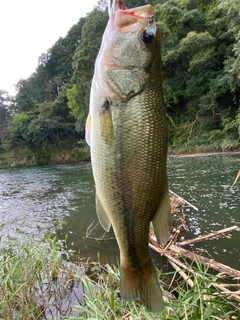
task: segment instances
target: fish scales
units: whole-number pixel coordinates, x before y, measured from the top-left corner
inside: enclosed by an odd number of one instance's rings
[[[114,1],[113,6],[117,13],[110,12],[110,20],[95,66],[95,72],[92,83],[90,105],[90,110],[86,127],[86,139],[91,148],[91,156],[93,172],[96,188],[96,208],[99,219],[103,227],[107,230],[112,226],[120,249],[121,279],[120,289],[122,298],[126,300],[134,300],[138,299],[151,311],[161,311],[163,307],[163,300],[149,252],[148,244],[150,220],[152,222],[159,242],[165,242],[170,234],[170,204],[168,196],[168,190],[166,169],[167,137],[166,118],[162,92],[160,66],[160,43],[159,32],[155,27],[155,23],[152,19],[152,8],[148,6],[133,9],[140,20],[137,31],[144,32],[148,27],[155,32],[154,44],[145,47],[138,35],[132,31],[119,32],[111,24],[111,14],[117,19],[117,14],[128,13],[126,9],[122,10],[123,0],[118,10],[118,1]],[[127,23],[124,15],[124,28]],[[138,52],[132,53],[132,48]]]

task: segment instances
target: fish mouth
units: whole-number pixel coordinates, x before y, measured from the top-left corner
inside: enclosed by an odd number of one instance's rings
[[[137,25],[142,22],[145,23],[146,27],[151,26],[154,22],[154,11],[151,5],[147,5],[131,9],[127,9],[125,5],[125,0],[114,0],[110,8],[110,5],[109,8],[109,12],[110,22],[112,29],[117,29],[122,31],[120,32],[134,32],[134,29],[135,31]],[[113,1],[109,0],[109,4]]]

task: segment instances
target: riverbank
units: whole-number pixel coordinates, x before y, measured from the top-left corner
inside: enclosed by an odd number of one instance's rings
[[[40,166],[44,165],[63,164],[72,164],[76,163],[80,161],[90,161],[90,153],[89,148],[84,140],[76,141],[78,140],[65,140],[67,141],[62,141],[57,145],[53,145],[49,146],[42,150],[32,150],[25,147],[23,148],[18,147],[18,148],[3,152],[0,152],[0,169],[23,167]],[[169,149],[168,154],[168,158],[178,158],[211,156],[212,155],[223,155],[240,154],[240,150],[226,151],[210,151],[202,152],[197,148],[188,150],[187,149],[177,150]]]
[[[168,158],[177,158],[198,157],[208,156],[217,155],[234,155],[234,154],[238,155],[239,154],[240,156],[240,151],[236,150],[234,151],[219,151],[211,152],[213,151],[205,152],[195,152],[189,151],[189,153],[184,151],[185,152],[179,152],[170,151],[168,154]]]
[[[48,145],[42,149],[30,149],[26,147],[17,147],[14,149],[10,149],[4,152],[0,152],[0,169],[12,168],[27,167],[58,164],[73,164],[82,161],[88,161],[90,156],[88,147],[86,145],[85,141],[81,140],[66,140],[60,142],[56,145]]]

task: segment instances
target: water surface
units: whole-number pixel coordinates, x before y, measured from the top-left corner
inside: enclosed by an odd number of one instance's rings
[[[173,158],[169,161],[168,172],[170,189],[199,208],[198,212],[189,207],[186,208],[187,220],[190,231],[188,238],[194,237],[208,233],[235,225],[240,226],[240,181],[232,188],[231,188],[240,166],[240,155],[215,155],[211,156],[184,158]],[[218,261],[239,269],[240,269],[240,235],[239,231],[234,231],[225,238],[198,243],[194,246],[208,251],[209,255]]]
[[[7,238],[17,239],[30,236],[41,240],[47,233],[54,233],[60,239],[65,239],[67,234],[68,247],[79,252],[84,259],[90,257],[94,260],[98,259],[100,254],[101,261],[116,262],[119,258],[119,251],[115,240],[110,238],[114,237],[111,230],[101,241],[104,230],[98,225],[89,236],[91,238],[86,238],[86,230],[93,221],[98,222],[95,210],[95,190],[90,163],[84,162],[75,165],[64,165],[0,170],[0,232],[1,244]],[[169,188],[199,208],[198,212],[186,206],[187,219],[190,230],[189,238],[234,225],[240,226],[240,180],[233,189],[231,186],[240,167],[239,156],[232,155],[185,158],[171,158],[168,162]],[[234,231],[226,238],[199,243],[195,247],[206,249],[210,255],[218,261],[240,269],[240,235],[239,231]]]

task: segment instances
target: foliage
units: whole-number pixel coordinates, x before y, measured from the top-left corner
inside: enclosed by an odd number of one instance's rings
[[[4,143],[8,138],[8,129],[7,129],[9,121],[10,121],[11,113],[11,105],[13,101],[13,98],[9,96],[8,92],[5,90],[0,90],[0,153],[3,149],[3,145]]]
[[[69,114],[69,110],[67,107],[65,94],[63,91],[54,102],[45,102],[39,105],[35,111],[22,112],[17,114],[12,117],[12,120],[9,126],[9,131],[11,136],[11,140],[15,143],[20,143],[30,148],[43,147],[50,143],[51,144],[57,144],[59,140],[69,136],[75,137],[76,135],[74,122],[75,122],[74,118]]]
[[[229,149],[238,147],[240,142],[237,125],[237,115],[239,111],[239,84],[234,80],[236,71],[240,65],[236,65],[236,38],[233,31],[237,26],[237,21],[234,28],[229,23],[226,10],[227,6],[223,9],[223,1],[211,1],[206,5],[202,2],[177,1],[169,0],[156,5],[156,17],[163,35],[163,42],[162,57],[164,77],[164,91],[169,116],[174,120],[170,124],[175,123],[179,124],[176,129],[170,128],[170,141],[176,141],[177,136],[181,136],[175,147],[185,148],[190,145],[202,144],[213,146],[215,142],[212,134],[207,141],[202,138],[205,132],[220,130],[222,134],[221,144],[218,144],[218,149]],[[223,110],[228,110],[228,118],[223,116]],[[190,125],[197,119],[195,127]],[[232,123],[230,128],[229,123]],[[237,60],[239,55],[238,51]]]

